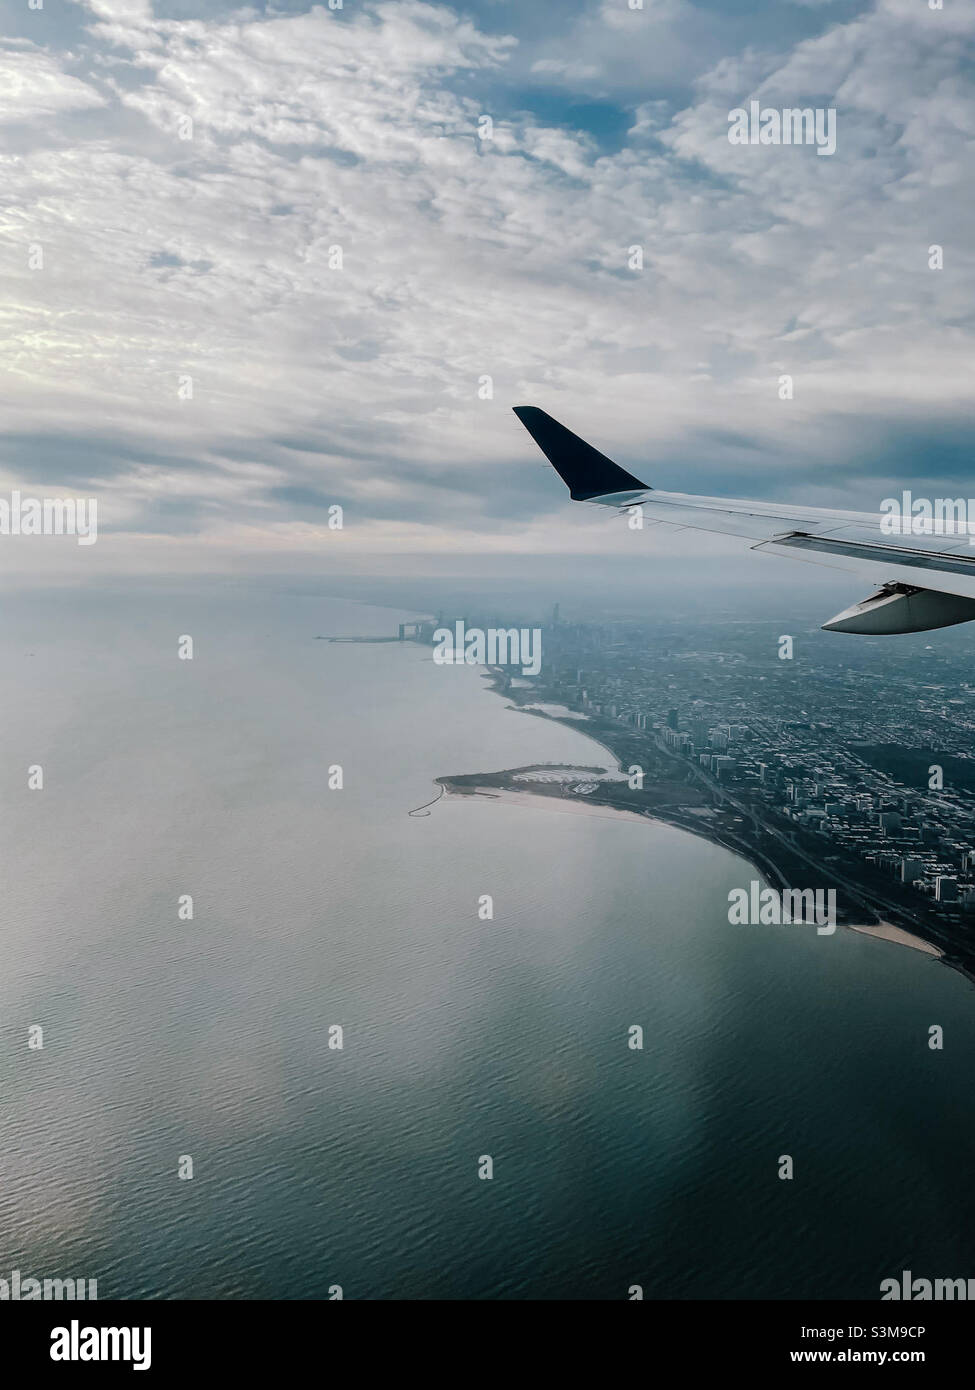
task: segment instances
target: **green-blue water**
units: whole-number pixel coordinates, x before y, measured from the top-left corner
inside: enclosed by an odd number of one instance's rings
[[[728,925],[727,891],[757,875],[729,852],[665,827],[500,804],[440,802],[426,818],[406,814],[433,794],[433,776],[547,761],[602,763],[606,756],[579,732],[509,711],[473,669],[436,666],[417,645],[328,645],[316,633],[391,632],[402,614],[321,598],[246,590],[235,596],[19,595],[6,603],[0,682],[2,965],[0,972],[0,1273],[97,1278],[100,1297],[322,1297],[337,1283],[348,1298],[624,1298],[634,1283],[649,1297],[878,1297],[880,1280],[908,1268],[925,1277],[975,1277],[975,1210],[970,1080],[975,1052],[975,990],[927,956],[844,932]],[[176,660],[179,635],[194,636],[195,660]],[[194,920],[177,920],[179,895],[193,894]],[[44,767],[44,790],[27,790],[30,764]],[[944,1051],[927,1048],[929,1025],[944,1027]],[[329,791],[327,768],[341,763],[345,789]],[[645,1029],[643,1052],[627,1048],[629,1025]],[[494,897],[494,921],[478,919],[479,895]],[[795,1180],[777,1178],[781,1154],[793,1155]],[[29,1026],[44,1026],[43,1051],[27,1048]],[[477,1179],[479,1156],[493,1156],[494,1179]],[[180,1155],[192,1155],[194,1179],[177,1178]],[[333,1024],[344,1028],[344,1050],[328,1048]]]

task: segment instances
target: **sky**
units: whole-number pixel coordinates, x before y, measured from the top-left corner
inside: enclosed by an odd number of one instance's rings
[[[926,0],[723,0],[517,0],[445,5],[396,0],[247,7],[183,0],[3,0],[0,52],[0,271],[2,275],[0,492],[97,498],[99,542],[82,548],[65,538],[2,538],[0,569],[24,582],[66,575],[547,573],[575,561],[605,565],[638,543],[692,576],[699,536],[626,533],[599,509],[574,506],[511,412],[512,404],[539,404],[651,485],[875,511],[893,493],[975,496],[973,405],[975,9],[956,0],[932,10]],[[729,113],[755,99],[764,107],[835,108],[837,150],[729,143]],[[332,505],[343,507],[341,532],[327,525]],[[943,269],[930,269],[930,246],[943,247]]]

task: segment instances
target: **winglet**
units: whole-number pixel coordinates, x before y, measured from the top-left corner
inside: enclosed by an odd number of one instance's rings
[[[648,487],[566,428],[543,410],[533,406],[512,407],[514,412],[567,485],[573,500],[587,500],[617,493],[648,491]]]

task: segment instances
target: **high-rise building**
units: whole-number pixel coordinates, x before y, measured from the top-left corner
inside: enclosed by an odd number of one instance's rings
[[[900,866],[900,879],[901,883],[914,883],[915,878],[919,878],[924,871],[924,862],[920,859],[901,859]]]

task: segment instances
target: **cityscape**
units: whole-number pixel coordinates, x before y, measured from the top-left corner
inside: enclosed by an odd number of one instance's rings
[[[637,810],[725,844],[755,863],[769,879],[788,887],[836,888],[840,922],[934,950],[949,964],[975,980],[975,760],[970,756],[975,719],[975,683],[971,678],[971,639],[955,630],[951,643],[902,645],[889,639],[848,642],[817,630],[783,635],[761,622],[634,620],[579,622],[561,620],[557,604],[544,626],[544,658],[536,678],[500,665],[489,669],[495,689],[523,711],[583,728],[615,756],[602,775],[579,776],[579,769],[521,768],[442,777],[439,781],[453,793],[503,786]],[[456,621],[442,616],[415,628],[416,639],[429,643],[439,625]]]

